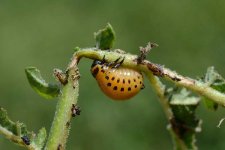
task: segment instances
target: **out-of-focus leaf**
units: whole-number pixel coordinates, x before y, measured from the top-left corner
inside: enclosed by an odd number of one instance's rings
[[[216,89],[216,90],[221,92],[224,93],[225,93],[225,81],[223,80],[219,80],[215,81],[215,82],[212,86],[212,88]]]
[[[179,93],[173,94],[170,99],[170,106],[173,113],[173,117],[170,121],[170,129],[174,136],[174,140],[176,144],[176,149],[184,149],[182,148],[189,149],[196,149],[195,142],[196,141],[195,137],[196,133],[201,131],[201,122],[200,120],[196,118],[195,111],[199,103],[200,99],[199,97],[190,96],[189,94],[190,94],[186,89],[182,89]]]
[[[81,49],[79,48],[81,47],[75,47],[74,50],[75,52]]]
[[[209,67],[207,70],[207,71],[204,78],[204,82],[216,90],[221,92],[224,93],[225,93],[225,79],[216,71],[215,71],[214,67]],[[203,99],[206,105],[206,107],[210,109],[211,110],[217,110],[218,106],[218,104],[211,100],[207,98],[203,97],[202,99]]]
[[[98,31],[98,32],[94,34],[96,42],[96,47],[103,50],[107,50],[112,48],[115,40],[115,33],[111,25],[109,23],[105,28]]]
[[[28,80],[32,88],[41,96],[47,99],[50,99],[56,97],[60,94],[60,89],[59,85],[55,84],[47,83],[42,77],[40,72],[37,68],[33,67],[29,67],[25,69],[25,72]]]
[[[215,89],[223,93],[225,93],[225,79],[213,68],[215,67],[209,67],[207,70],[204,80],[204,82],[208,84]]]
[[[213,101],[205,97],[202,97],[203,100],[206,107],[211,110],[217,110],[219,105]]]
[[[26,136],[30,138],[33,138],[34,136],[33,132],[29,132],[27,129],[25,124],[18,122],[14,122],[10,120],[7,114],[7,111],[5,109],[1,108],[0,109],[0,128],[1,128],[0,132],[8,138],[13,141],[17,141],[17,138],[20,142],[22,140],[21,137]],[[14,135],[11,138],[6,136],[8,136],[9,135]]]
[[[7,138],[15,143],[19,144],[21,146],[28,146],[31,148],[29,149],[41,150],[42,146],[43,147],[46,137],[46,133],[45,128],[42,128],[39,132],[37,136],[32,132],[28,131],[25,124],[18,122],[14,122],[11,120],[10,119],[7,114],[7,111],[1,107],[0,108],[0,133],[4,135]]]
[[[25,124],[19,122],[15,122],[11,121],[7,115],[7,111],[5,109],[1,108],[0,109],[0,124],[1,128],[3,128],[7,131],[12,133],[12,134],[17,136],[26,135],[30,137],[31,137],[32,133],[27,131],[26,126]]]
[[[41,150],[43,147],[45,143],[47,135],[45,128],[41,128],[38,133],[37,135],[33,140],[31,144],[34,145],[36,146],[34,147],[38,147],[36,148]]]

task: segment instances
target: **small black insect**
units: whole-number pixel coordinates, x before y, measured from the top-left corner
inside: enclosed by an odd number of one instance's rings
[[[80,115],[81,111],[81,108],[78,106],[74,104],[72,104],[71,113],[72,111],[72,117],[74,117],[78,115]]]
[[[21,137],[21,138],[26,145],[30,145],[30,138],[29,140],[28,136],[25,135]]]

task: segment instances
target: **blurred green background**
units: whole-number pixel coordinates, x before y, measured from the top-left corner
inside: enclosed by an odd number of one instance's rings
[[[110,22],[116,32],[116,39],[115,48],[120,48],[132,53],[138,53],[139,46],[145,46],[148,41],[159,43],[159,47],[152,50],[148,58],[152,61],[166,66],[184,75],[192,77],[202,76],[206,71],[207,67],[213,65],[225,77],[225,52],[225,1],[219,0],[214,1],[208,0],[172,0],[168,1],[144,0],[135,1],[123,0],[115,0],[111,1],[101,0],[90,1],[82,0],[44,0],[34,1],[0,0],[0,7],[0,90],[0,105],[7,110],[12,120],[19,120],[27,124],[28,128],[36,132],[43,126],[49,131],[54,114],[56,100],[48,101],[38,96],[30,87],[24,73],[24,68],[28,66],[35,66],[39,68],[45,78],[49,81],[54,81],[52,74],[54,68],[64,69],[72,56],[74,47],[94,47],[93,33]],[[172,142],[169,134],[166,129],[167,122],[155,94],[146,81],[146,88],[128,102],[115,102],[106,97],[99,89],[95,80],[90,73],[91,60],[83,59],[79,64],[81,75],[79,104],[82,108],[82,115],[73,120],[71,132],[67,146],[68,150],[127,150],[172,149]],[[203,119],[202,132],[197,135],[197,144],[200,149],[208,150],[217,149],[225,149],[225,126],[223,123],[220,129],[216,127],[220,119],[225,117],[225,111],[222,107],[216,112],[208,111],[202,102],[196,114]],[[0,149],[16,150],[21,148],[11,143],[0,135]]]

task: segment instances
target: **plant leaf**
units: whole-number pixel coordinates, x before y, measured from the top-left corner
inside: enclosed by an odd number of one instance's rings
[[[44,146],[46,140],[47,134],[45,128],[41,128],[38,133],[36,137],[34,138],[32,143],[30,144],[35,145],[36,148],[41,150]]]
[[[80,47],[75,47],[74,50],[74,52],[78,52],[76,51],[80,50]]]
[[[111,25],[110,24],[106,24],[108,25],[103,29],[99,30],[96,34],[95,32],[94,35],[96,42],[96,47],[103,50],[107,50],[112,48],[115,40],[115,33]]]
[[[26,135],[30,137],[31,137],[33,133],[32,132],[28,132],[26,128],[26,125],[22,123],[18,122],[15,122],[11,121],[7,115],[7,111],[4,108],[0,107],[0,126],[6,130],[7,131],[16,136],[21,136]]]
[[[42,77],[40,72],[37,68],[33,67],[29,67],[25,69],[25,72],[28,80],[31,86],[34,90],[35,91],[41,96],[47,99],[50,99],[56,97],[60,94],[60,89],[59,85],[55,84],[51,84],[46,82]]]
[[[14,122],[8,117],[7,112],[4,108],[0,107],[0,133],[4,135],[6,138],[19,145],[22,146],[28,147],[28,149],[32,149],[39,150],[43,147],[46,137],[46,133],[45,128],[42,128],[39,132],[37,136],[32,132],[28,131],[25,124],[18,122]]]
[[[179,93],[173,94],[170,100],[170,106],[173,113],[173,117],[170,121],[170,129],[174,136],[174,140],[176,144],[177,149],[181,148],[190,149],[198,149],[195,145],[195,141],[196,141],[195,137],[196,133],[201,131],[201,120],[197,119],[195,113],[195,111],[199,103],[200,99],[199,97],[190,96],[189,94],[190,94],[186,89],[182,89]]]
[[[224,93],[225,93],[225,79],[213,68],[215,67],[209,67],[207,70],[207,71],[204,78],[204,82],[216,90],[221,92]],[[217,110],[218,108],[218,104],[209,99],[205,97],[202,97],[203,101],[204,101],[207,108],[211,110]]]
[[[219,105],[213,101],[205,97],[202,97],[202,101],[203,100],[205,105],[209,110],[213,110],[213,111],[217,110]]]

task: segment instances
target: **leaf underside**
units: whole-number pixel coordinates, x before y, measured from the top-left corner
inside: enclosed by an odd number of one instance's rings
[[[4,135],[9,139],[14,142],[22,146],[25,146],[30,145],[36,149],[40,149],[43,147],[47,136],[45,128],[42,128],[39,132],[37,136],[32,132],[28,131],[25,124],[17,121],[18,122],[14,122],[8,117],[7,112],[4,108],[0,107],[0,133]],[[22,137],[26,137],[27,141],[26,142],[22,140]]]
[[[47,83],[43,78],[41,75],[40,71],[37,68],[33,67],[29,67],[25,69],[25,72],[28,80],[31,86],[34,90],[35,91],[41,96],[47,99],[51,99],[57,97],[60,93],[60,89],[59,85],[55,84]]]

